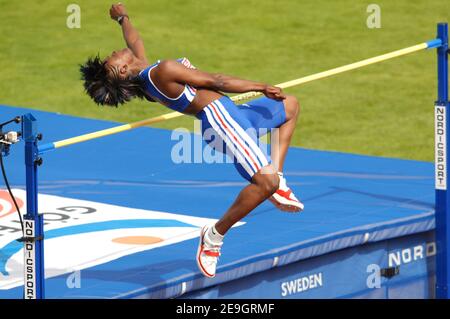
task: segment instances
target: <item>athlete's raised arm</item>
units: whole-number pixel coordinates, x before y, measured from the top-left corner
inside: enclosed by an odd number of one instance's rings
[[[285,95],[280,88],[262,83],[258,82],[241,79],[231,76],[220,74],[210,73],[194,69],[187,68],[178,62],[171,60],[166,60],[161,62],[155,70],[159,74],[157,75],[167,81],[173,81],[182,84],[187,84],[199,88],[204,88],[229,93],[243,93],[253,91],[260,92],[272,99],[281,100],[285,99]]]
[[[147,62],[144,45],[143,41],[138,32],[133,26],[127,13],[127,11],[124,5],[120,3],[111,6],[110,13],[111,19],[119,22],[121,26],[124,39],[129,49],[132,50],[133,54],[144,62],[148,63]]]

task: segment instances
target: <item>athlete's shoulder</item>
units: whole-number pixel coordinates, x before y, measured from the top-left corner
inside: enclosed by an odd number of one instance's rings
[[[173,60],[167,59],[169,60],[163,60],[159,62],[157,67],[158,71],[156,72],[163,72],[161,73],[172,72],[181,71],[182,67],[189,69],[196,69],[192,64],[187,58],[178,58],[180,59]]]
[[[182,58],[177,59],[177,62],[181,63],[183,65],[188,68],[192,69],[196,69],[196,67],[192,64],[188,58],[184,57]]]
[[[169,59],[159,60],[155,63],[142,70],[139,74],[142,79],[147,80],[150,76],[150,72],[153,68],[152,77],[156,78],[162,76],[167,76],[171,74],[179,74],[184,68],[191,69],[197,69],[192,64],[187,58],[183,57],[175,60]]]

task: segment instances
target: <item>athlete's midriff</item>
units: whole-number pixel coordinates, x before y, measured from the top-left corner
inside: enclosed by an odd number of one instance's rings
[[[211,90],[198,88],[197,91],[196,95],[194,99],[183,112],[184,114],[195,115],[201,111],[209,104],[215,100],[220,98],[224,95],[222,94]]]

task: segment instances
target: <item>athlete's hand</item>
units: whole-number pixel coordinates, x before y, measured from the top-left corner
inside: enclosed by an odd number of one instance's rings
[[[280,101],[285,99],[286,97],[281,88],[273,86],[267,85],[266,85],[263,90],[262,92],[266,97]]]
[[[116,20],[121,16],[126,16],[127,14],[127,12],[125,6],[119,2],[119,3],[111,5],[110,14],[112,20],[118,21]]]

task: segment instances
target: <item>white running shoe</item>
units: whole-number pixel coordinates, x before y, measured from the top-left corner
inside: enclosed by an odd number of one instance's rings
[[[286,180],[282,174],[278,173],[280,180],[279,188],[269,199],[277,208],[283,211],[290,212],[301,212],[304,208],[304,204],[298,200],[291,190],[287,185]]]
[[[208,226],[204,226],[201,230],[199,244],[197,254],[197,263],[200,270],[205,276],[211,278],[215,277],[217,264],[220,254],[220,250],[223,243],[217,244],[211,242],[207,236],[205,235],[209,228]]]

